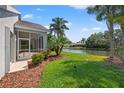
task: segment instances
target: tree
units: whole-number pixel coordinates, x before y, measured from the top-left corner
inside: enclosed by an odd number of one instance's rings
[[[114,14],[116,10],[116,8],[114,6],[110,5],[94,5],[96,6],[91,6],[87,8],[87,12],[90,14],[95,14],[96,15],[96,19],[99,21],[101,21],[105,20],[109,31],[109,35],[110,49],[112,56],[114,53],[114,42],[113,38],[114,26],[113,17],[114,19]]]
[[[108,44],[107,40],[104,36],[104,33],[99,32],[99,33],[92,34],[89,38],[88,36],[88,39],[86,41],[86,47],[89,48],[97,48],[108,49]]]
[[[114,22],[120,25],[120,27],[123,33],[124,33],[124,7],[121,5],[115,5],[117,6],[112,6],[116,8],[116,10],[114,14]]]
[[[66,44],[72,44],[72,41],[70,40],[66,37],[65,36],[66,40]]]
[[[85,44],[85,38],[82,38],[81,41],[82,44]]]
[[[52,20],[53,23],[50,24],[50,39],[49,37],[50,42],[48,43],[52,44],[49,46],[54,45],[52,47],[53,49],[56,53],[56,55],[59,55],[61,52],[63,48],[65,43],[66,43],[65,30],[69,30],[69,29],[66,24],[69,22],[67,21],[62,18],[57,17],[53,19]]]
[[[116,46],[115,50],[116,56],[117,56],[123,60],[124,58],[124,47],[122,46],[124,41],[123,40],[123,34],[121,30],[120,29],[116,29],[114,33],[114,39],[116,43],[115,42]]]
[[[117,5],[113,7],[117,8],[116,9],[115,16],[114,15],[114,20],[115,24],[121,25],[120,26],[122,33],[122,42],[123,40],[122,45],[124,49],[124,7],[121,5]]]

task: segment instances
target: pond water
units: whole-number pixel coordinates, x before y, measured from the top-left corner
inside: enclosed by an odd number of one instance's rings
[[[96,55],[107,56],[108,54],[108,52],[107,51],[103,51],[91,50],[81,50],[69,49],[64,48],[63,51],[68,52],[78,53],[85,54],[92,54]]]

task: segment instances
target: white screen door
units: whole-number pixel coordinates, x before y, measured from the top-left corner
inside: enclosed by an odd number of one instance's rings
[[[30,48],[29,43],[29,39],[19,39],[19,44],[18,42],[19,46],[19,50],[18,59],[25,59],[30,57],[30,50],[29,52]]]

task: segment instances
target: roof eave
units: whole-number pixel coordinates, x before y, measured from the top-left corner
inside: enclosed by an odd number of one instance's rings
[[[46,29],[37,29],[28,27],[20,26],[15,25],[15,29],[19,29],[26,30],[34,31],[43,32],[48,32],[48,30]]]

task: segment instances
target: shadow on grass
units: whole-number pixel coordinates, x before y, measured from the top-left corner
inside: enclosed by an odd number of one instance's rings
[[[84,60],[86,61],[78,60],[69,60],[59,63],[63,65],[64,65],[66,69],[61,71],[61,74],[64,75],[60,77],[64,77],[62,78],[67,77],[73,78],[76,82],[74,83],[78,84],[76,86],[80,88],[100,88],[98,87],[103,88],[109,87],[107,88],[120,87],[124,87],[124,74],[123,72],[119,72],[121,71],[115,67],[114,66],[104,62],[92,61],[88,61]],[[72,83],[68,81],[69,82],[66,82],[68,85]]]

